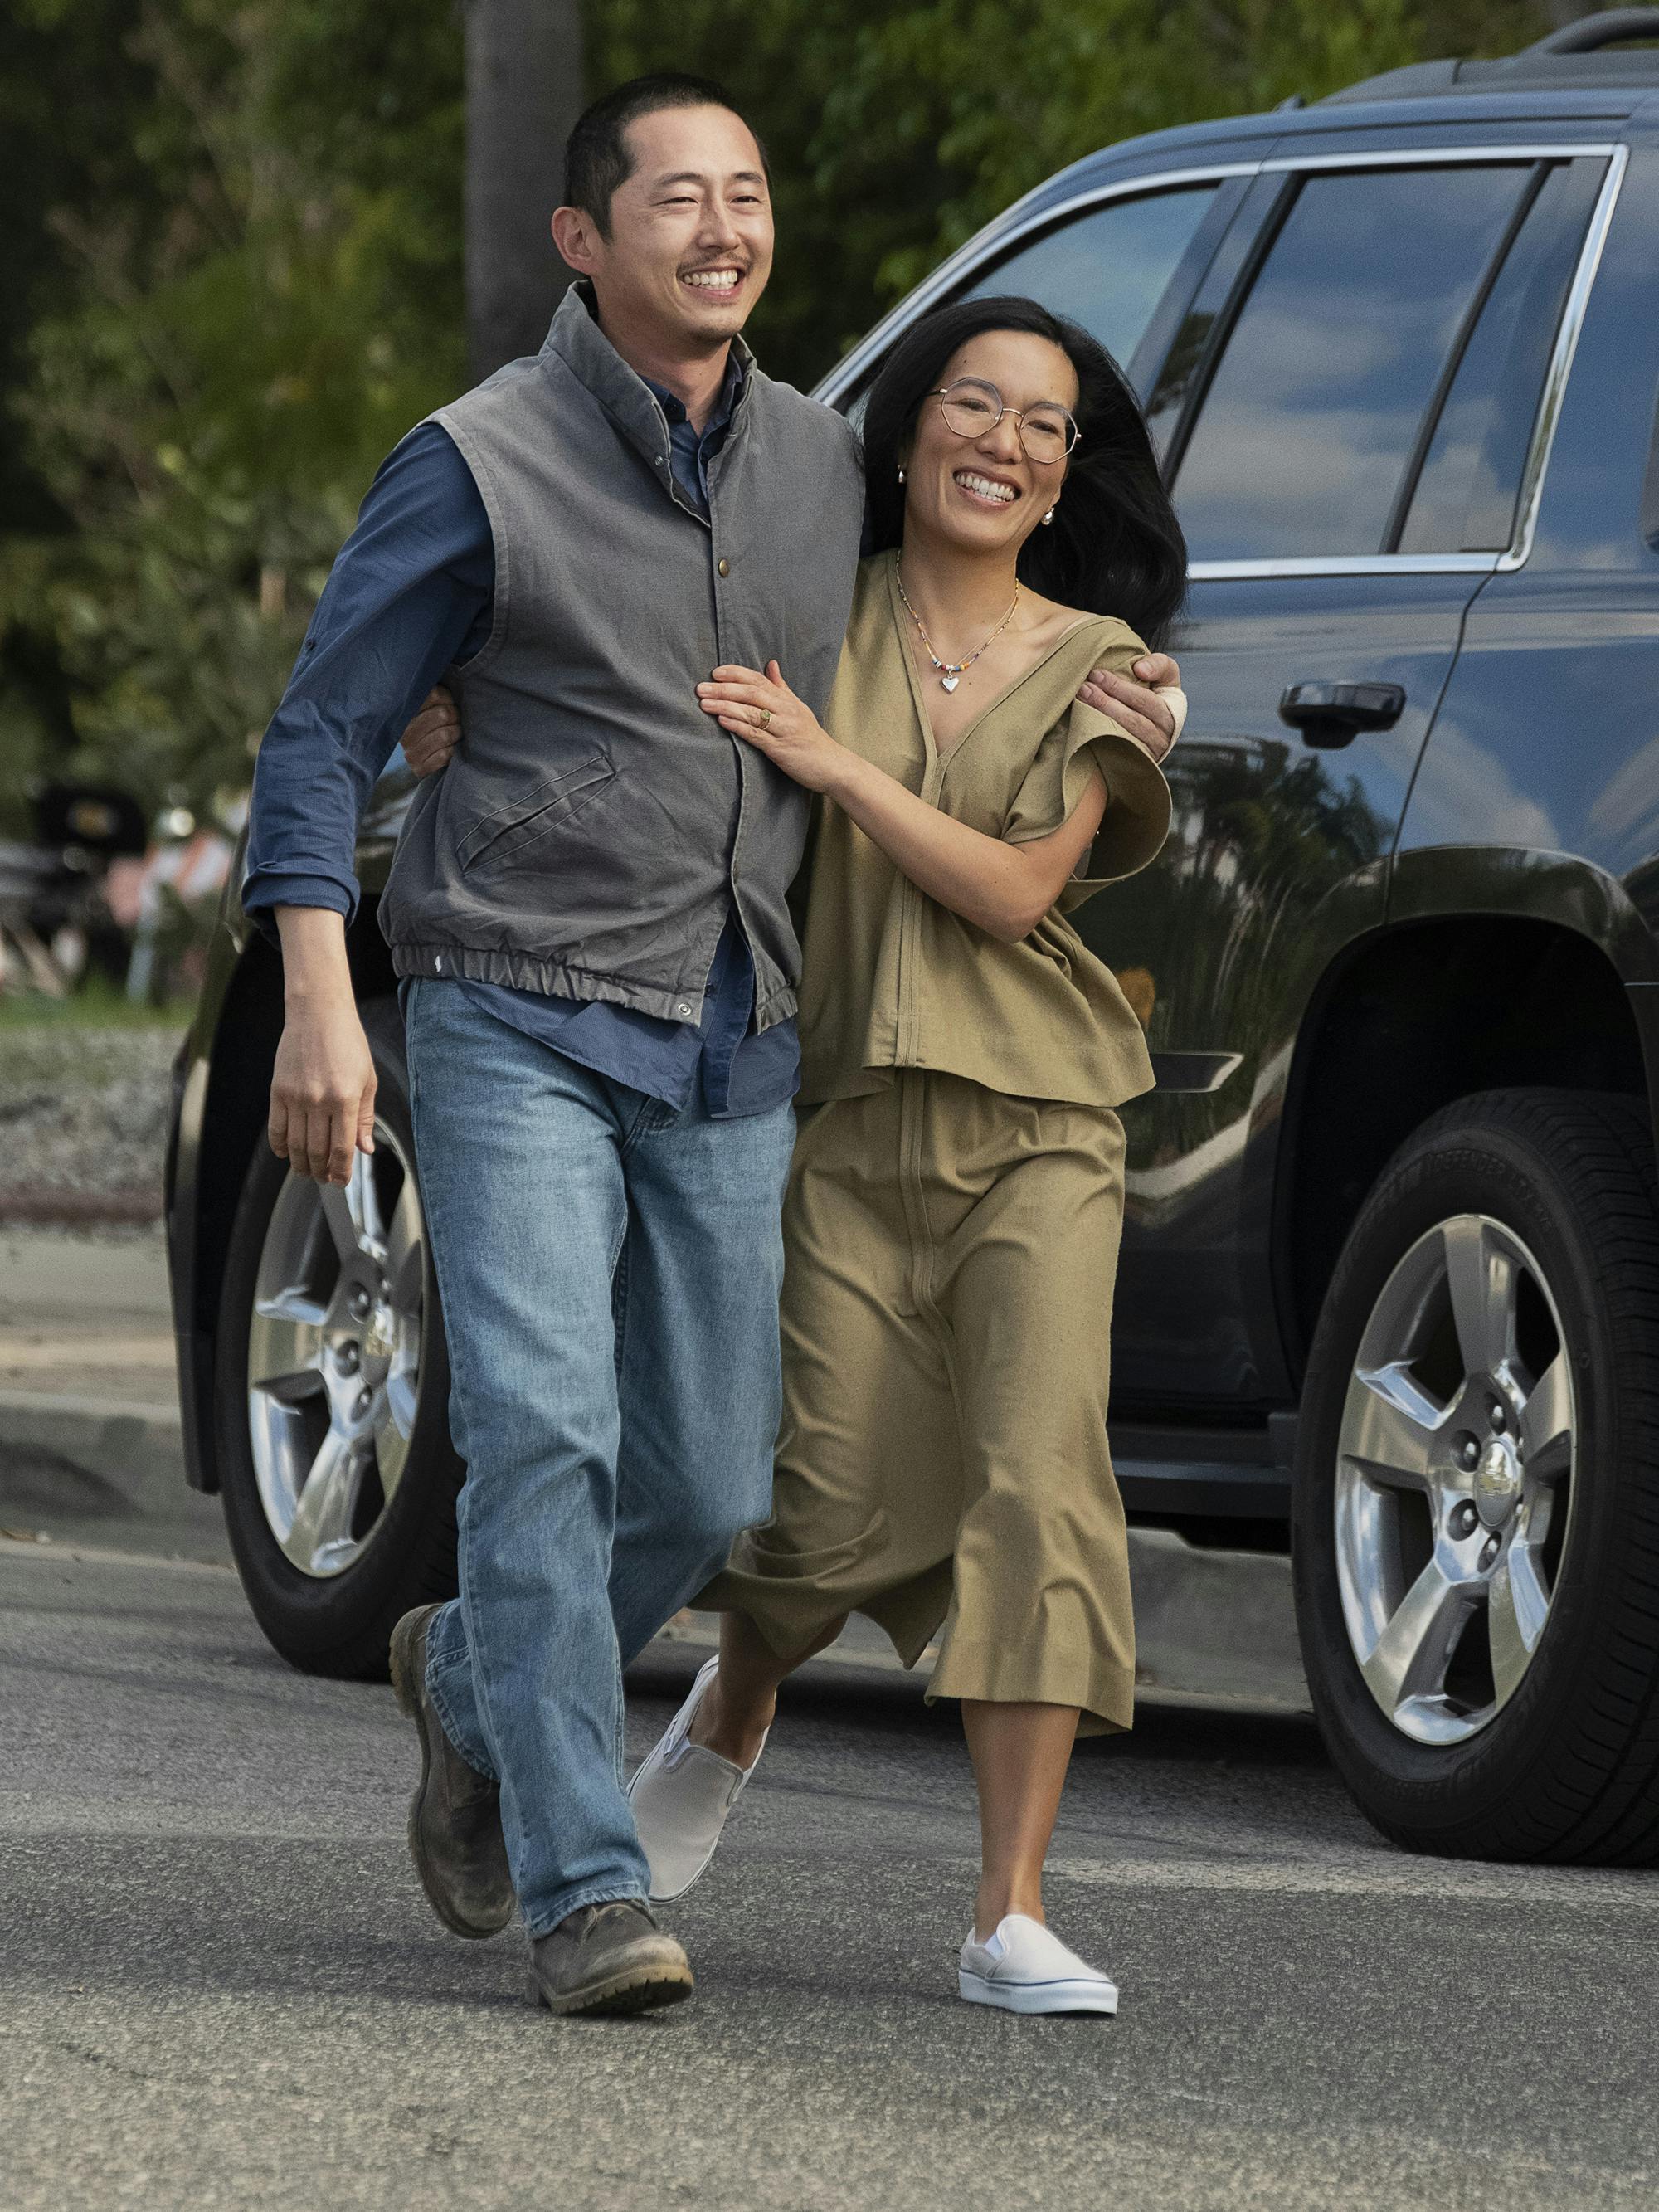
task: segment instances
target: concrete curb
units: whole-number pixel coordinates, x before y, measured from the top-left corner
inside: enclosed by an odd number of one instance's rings
[[[56,1547],[115,1545],[137,1554],[187,1558],[216,1565],[229,1564],[228,1546],[220,1501],[198,1496],[185,1484],[179,1420],[173,1407],[0,1389],[0,1533]]]
[[[137,1504],[141,1495],[167,1483],[185,1484],[180,1419],[176,1406],[129,1403],[19,1390],[0,1390],[0,1452],[49,1458],[98,1478]]]
[[[1223,1699],[1255,1707],[1305,1712],[1310,1706],[1296,1633],[1287,1557],[1195,1547],[1173,1530],[1131,1528],[1130,1553],[1136,1617],[1139,1687],[1148,1693]],[[198,1498],[185,1486],[179,1419],[176,1407],[0,1390],[0,1460],[56,1472],[64,1492],[51,1516],[66,1543],[96,1541],[98,1522],[110,1516],[155,1522],[158,1539],[188,1540],[199,1557],[204,1539],[221,1555],[223,1539],[216,1501]],[[872,1624],[856,1619],[821,1663],[902,1673],[891,1645]],[[663,1632],[662,1641],[712,1650],[717,1638],[717,1617],[686,1613]],[[0,1506],[0,1522],[29,1516],[27,1505]],[[38,1502],[46,1489],[38,1476],[28,1486]]]
[[[1200,1547],[1162,1528],[1131,1528],[1128,1541],[1136,1622],[1138,1692],[1295,1712],[1311,1711],[1296,1630],[1288,1557]],[[886,1636],[870,1621],[854,1618],[841,1638],[812,1663],[905,1673]],[[718,1615],[685,1612],[664,1629],[658,1641],[713,1650],[718,1643]],[[921,1661],[918,1674],[932,1665],[932,1649]]]
[[[15,1535],[0,1529],[0,1562],[26,1559],[46,1564],[108,1566],[145,1573],[157,1571],[222,1577],[235,1572],[234,1563],[149,1553],[137,1553],[40,1534],[33,1536]]]
[[[0,1224],[82,1228],[125,1227],[159,1221],[165,1212],[163,1195],[159,1188],[93,1193],[70,1191],[42,1191],[0,1188]]]

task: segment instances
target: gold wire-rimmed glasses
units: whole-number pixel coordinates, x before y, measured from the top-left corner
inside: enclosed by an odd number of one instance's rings
[[[928,395],[939,398],[946,425],[963,438],[979,438],[994,429],[1006,414],[1015,417],[1021,446],[1029,459],[1040,465],[1052,465],[1066,458],[1079,441],[1079,430],[1070,411],[1056,402],[1038,402],[1023,410],[1009,406],[994,383],[975,378],[963,378]]]

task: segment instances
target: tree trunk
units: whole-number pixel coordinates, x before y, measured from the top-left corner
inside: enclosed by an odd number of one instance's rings
[[[473,375],[480,380],[506,362],[538,349],[566,273],[551,241],[548,222],[562,196],[564,142],[583,105],[580,0],[465,0],[466,89],[465,263],[469,347]]]

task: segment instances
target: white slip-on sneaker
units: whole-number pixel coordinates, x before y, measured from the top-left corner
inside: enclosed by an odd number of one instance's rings
[[[718,1668],[718,1657],[706,1662],[666,1732],[635,1771],[627,1788],[640,1839],[651,1869],[649,1896],[653,1903],[671,1902],[685,1895],[711,1863],[730,1814],[760,1759],[744,1769],[688,1739],[702,1697]]]
[[[1110,1978],[1079,1958],[1042,1924],[1025,1915],[1006,1916],[983,1944],[972,1930],[960,1954],[959,1994],[965,2000],[1024,2014],[1091,2013],[1115,2015],[1119,1992]]]

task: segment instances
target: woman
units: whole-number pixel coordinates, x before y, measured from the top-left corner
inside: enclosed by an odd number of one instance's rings
[[[1149,862],[1166,835],[1170,799],[1158,768],[1115,724],[1074,696],[1091,666],[1124,670],[1162,638],[1184,590],[1185,552],[1133,393],[1097,343],[1030,301],[989,299],[946,307],[917,323],[879,375],[864,426],[874,550],[864,562],[826,727],[793,695],[780,669],[720,668],[698,689],[705,711],[823,799],[810,888],[801,1002],[804,1119],[785,1209],[784,1401],[772,1521],[747,1536],[698,1605],[724,1613],[720,1650],[631,1787],[656,1897],[679,1896],[702,1871],[765,1743],[779,1682],[860,1611],[880,1623],[909,1664],[939,1635],[929,1697],[959,1699],[980,1796],[983,1865],[958,1981],[963,1997],[1021,2013],[1116,2009],[1115,1987],[1046,1929],[1040,1880],[1076,1735],[1130,1725],[1134,1664],[1126,1535],[1106,1436],[1109,1307],[1121,1223],[1123,1137],[1114,1108],[1152,1081],[1142,1032],[1109,969],[1083,946],[1065,915],[1093,890]]]

